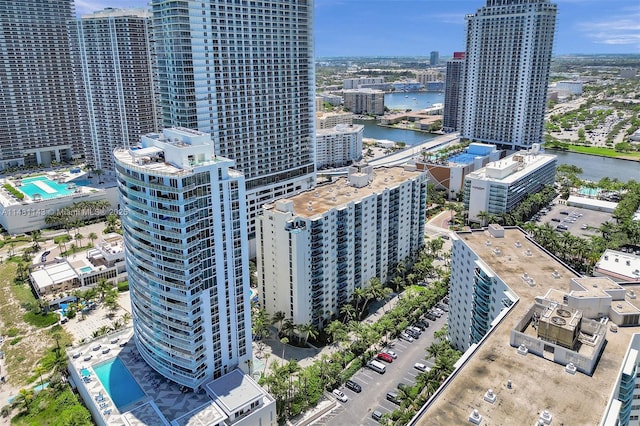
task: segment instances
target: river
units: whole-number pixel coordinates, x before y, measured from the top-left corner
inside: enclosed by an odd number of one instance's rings
[[[615,178],[625,182],[633,179],[640,182],[640,162],[603,157],[560,151],[547,151],[558,157],[558,164],[570,164],[582,168],[583,172],[579,177],[586,180],[597,181],[604,177]],[[364,125],[364,137],[405,143],[410,146],[419,144],[430,140],[437,136],[432,134],[403,129],[385,127],[376,125],[374,120],[353,121]],[[401,107],[404,102],[412,102],[415,97],[421,109],[442,101],[442,94],[431,92],[414,92],[412,93],[394,93],[385,95],[385,105],[392,109]]]

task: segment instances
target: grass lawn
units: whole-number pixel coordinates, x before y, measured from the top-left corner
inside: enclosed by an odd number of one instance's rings
[[[574,152],[592,155],[623,159],[634,159],[640,162],[640,152],[620,152],[613,149],[601,147],[586,146],[578,145],[568,145],[568,150]]]
[[[48,349],[56,345],[52,330],[45,330],[39,327],[50,325],[53,318],[58,319],[56,314],[45,315],[33,314],[28,313],[22,306],[37,302],[28,284],[17,285],[13,283],[17,268],[16,262],[5,262],[0,265],[0,321],[3,327],[1,332],[13,338],[4,341],[1,347],[5,354],[5,360],[7,372],[7,378],[11,386],[22,387],[31,382],[36,364],[44,357]],[[61,345],[70,340],[65,331],[61,327],[58,332]],[[32,319],[35,323],[28,323],[25,319]]]

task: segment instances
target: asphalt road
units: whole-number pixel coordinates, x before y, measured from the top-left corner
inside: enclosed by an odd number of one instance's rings
[[[390,413],[398,407],[386,399],[386,393],[390,391],[396,391],[398,383],[402,382],[409,385],[415,384],[417,376],[420,372],[413,367],[416,362],[421,362],[431,366],[432,362],[426,359],[426,350],[434,341],[433,332],[442,328],[446,320],[446,314],[434,321],[429,321],[430,327],[423,332],[419,339],[411,343],[400,340],[394,340],[390,349],[394,350],[398,356],[391,364],[384,363],[386,367],[386,374],[380,374],[365,367],[357,372],[351,379],[362,386],[362,393],[356,393],[343,386],[339,388],[348,396],[349,400],[345,403],[338,402],[338,407],[312,424],[331,426],[358,425],[378,425],[378,422],[371,418],[371,414],[375,409],[383,413]]]

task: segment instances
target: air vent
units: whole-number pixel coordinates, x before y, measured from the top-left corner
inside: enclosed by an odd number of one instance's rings
[[[488,239],[485,243],[486,246],[491,246],[491,241],[489,240]]]
[[[571,313],[569,310],[560,308],[556,310],[557,315],[563,318],[567,318],[571,317],[572,314]]]
[[[570,374],[575,374],[577,370],[576,365],[571,362],[567,364],[565,368],[565,371]]]
[[[546,410],[544,410],[540,415],[538,420],[541,421],[542,421],[543,424],[548,425],[551,423],[552,419],[552,415]]]
[[[482,414],[481,416],[477,409],[474,409],[470,415],[469,416],[468,420],[472,423],[478,425],[482,422]]]
[[[566,325],[566,319],[557,316],[553,316],[550,321],[554,324],[558,326],[562,326]]]
[[[495,403],[497,397],[495,393],[494,393],[492,389],[488,389],[486,393],[484,395],[484,400],[490,403]]]
[[[517,350],[518,354],[522,355],[526,355],[528,353],[528,349],[524,343],[520,345]]]
[[[627,293],[628,297],[631,299],[636,299],[636,295],[634,290],[629,290]]]
[[[518,248],[522,247],[522,243],[521,245],[520,241],[516,241],[515,243],[515,247]]]
[[[552,277],[556,279],[559,279],[561,277],[560,273],[556,270],[554,270],[552,274]]]
[[[528,250],[525,250],[524,255],[528,257],[533,255],[532,254],[532,253],[530,249],[526,249]]]

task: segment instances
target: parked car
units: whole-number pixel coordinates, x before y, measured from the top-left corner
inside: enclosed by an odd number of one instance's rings
[[[422,333],[422,330],[418,327],[411,325],[413,326],[408,327],[409,329],[413,331],[419,335],[423,334]]]
[[[377,421],[381,420],[383,415],[381,411],[377,410],[374,410],[372,413],[372,418]]]
[[[407,390],[412,386],[410,386],[405,383],[401,382],[397,384],[397,388],[400,390]]]
[[[422,363],[415,363],[414,366],[414,368],[422,372],[424,372],[428,369],[427,368],[426,364]]]
[[[359,393],[362,391],[362,387],[359,384],[352,380],[347,380],[345,383],[345,387],[357,393]]]
[[[425,328],[423,329],[429,328],[429,323],[428,321],[418,320],[416,323],[416,324],[419,328],[421,326]]]
[[[395,404],[400,405],[401,401],[398,399],[398,395],[396,392],[392,391],[391,392],[387,392],[386,397],[386,399]]]
[[[411,336],[404,332],[402,332],[399,334],[399,338],[408,342],[413,342],[414,340]]]
[[[551,220],[555,222],[561,222],[561,219],[559,218],[552,218]]]
[[[420,334],[414,331],[409,328],[407,328],[404,332],[414,339],[418,339]]]
[[[430,312],[426,314],[425,317],[430,320],[435,321],[437,318],[437,316]]]
[[[419,330],[421,331],[419,332],[425,331],[426,327],[422,324],[420,322],[416,322],[412,324],[411,327],[416,328]]]
[[[341,391],[337,389],[334,389],[332,392],[335,398],[342,402],[346,402],[348,401],[348,397]]]
[[[388,349],[384,351],[384,352],[389,355],[394,359],[396,359],[398,356],[396,352],[392,350]]]
[[[384,361],[388,363],[392,363],[393,361],[393,359],[389,354],[385,353],[381,352],[383,353],[378,353],[376,357],[379,359]]]

